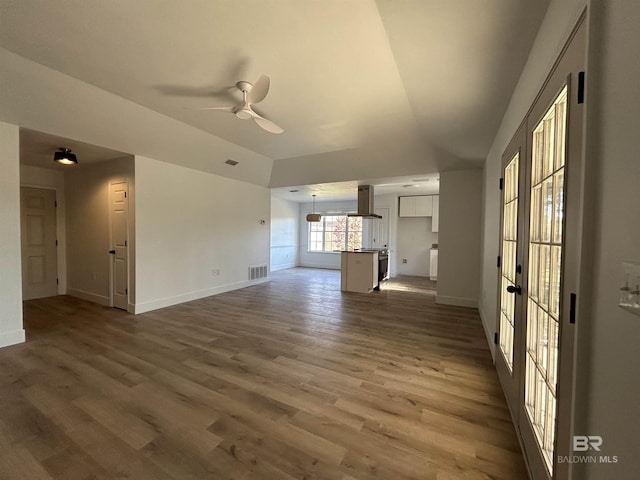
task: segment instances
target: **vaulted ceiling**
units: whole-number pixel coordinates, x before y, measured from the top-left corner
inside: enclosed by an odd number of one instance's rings
[[[0,47],[274,160],[274,175],[279,162],[288,173],[272,179],[275,186],[309,183],[303,173],[297,179],[289,166],[324,163],[338,169],[351,154],[354,158],[388,145],[387,157],[395,155],[392,145],[410,146],[418,161],[397,174],[417,174],[421,157],[439,156],[444,160],[425,162],[423,173],[433,173],[459,161],[477,163],[485,158],[548,5],[548,0],[527,1],[501,0],[263,0],[135,0],[48,0],[0,0]],[[255,81],[262,73],[271,76],[271,91],[257,109],[284,129],[281,135],[268,134],[251,121],[242,120],[222,111],[203,110],[199,107],[228,105],[241,98],[231,87],[239,80]],[[357,181],[357,173],[351,172],[333,179]],[[381,168],[376,176],[394,176]]]

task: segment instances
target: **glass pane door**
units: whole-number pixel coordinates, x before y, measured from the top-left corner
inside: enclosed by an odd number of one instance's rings
[[[558,362],[562,261],[563,257],[563,228],[565,209],[565,156],[567,92],[566,86],[532,132],[532,145],[530,202],[530,225],[528,247],[529,256],[528,267],[527,314],[525,369],[525,409],[549,473],[552,473],[556,425]]]
[[[509,373],[513,374],[516,302],[515,294],[507,292],[507,287],[516,285],[516,272],[518,237],[518,204],[519,182],[519,151],[513,157],[507,165],[504,172],[503,198],[502,253],[500,300],[500,307],[499,346]]]

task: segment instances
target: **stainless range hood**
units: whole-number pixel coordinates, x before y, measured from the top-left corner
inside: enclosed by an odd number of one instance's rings
[[[374,187],[371,185],[362,185],[358,187],[358,214],[347,214],[351,217],[376,218],[381,219],[382,217],[374,213]]]

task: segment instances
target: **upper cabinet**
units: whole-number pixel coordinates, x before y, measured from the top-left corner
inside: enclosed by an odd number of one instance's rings
[[[422,217],[428,217],[432,216],[433,200],[433,196],[415,196],[415,216]]]
[[[423,196],[403,196],[399,197],[399,217],[431,217],[433,214],[433,208],[435,195],[425,195]]]
[[[439,195],[426,195],[422,196],[403,196],[399,197],[399,217],[432,217],[432,232],[438,232],[439,222]]]

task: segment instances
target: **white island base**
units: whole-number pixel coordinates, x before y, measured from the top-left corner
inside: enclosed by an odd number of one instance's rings
[[[379,284],[378,277],[378,252],[343,251],[341,254],[341,291],[345,291],[361,293],[369,293]]]

